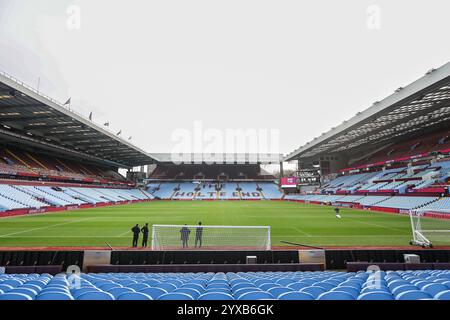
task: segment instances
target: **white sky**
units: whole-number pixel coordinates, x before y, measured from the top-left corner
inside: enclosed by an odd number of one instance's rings
[[[420,77],[430,68],[440,66],[449,61],[450,44],[448,40],[450,4],[449,0],[413,1],[409,0],[275,1],[254,0],[201,1],[99,0],[0,0],[0,68],[35,87],[41,76],[41,91],[63,102],[70,96],[73,108],[86,115],[93,111],[95,121],[101,123],[109,121],[114,132],[122,130],[125,137],[133,136],[133,142],[148,152],[169,152],[173,149],[172,133],[178,129],[192,129],[194,120],[202,121],[204,127],[218,130],[245,128],[280,130],[280,152],[286,154],[392,93],[396,88],[406,85]],[[71,30],[67,27],[67,7],[77,5],[81,10],[81,29]],[[380,7],[380,30],[375,30],[367,27],[369,5]]]

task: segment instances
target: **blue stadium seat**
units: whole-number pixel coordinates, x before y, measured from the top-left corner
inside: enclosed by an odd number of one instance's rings
[[[137,291],[137,292],[150,287],[149,285],[141,283],[135,283],[137,284],[132,284],[125,286],[132,289],[136,291]]]
[[[116,300],[132,300],[136,301],[141,300],[139,301],[146,300],[153,300],[151,296],[143,293],[141,292],[126,292],[117,296]]]
[[[393,289],[391,289],[391,292],[396,296],[403,292],[410,291],[418,290],[418,288],[416,286],[412,285],[403,285],[396,287]]]
[[[431,283],[433,284],[428,284],[422,287],[421,290],[429,294],[434,297],[435,296],[440,293],[448,290],[447,286],[437,283]]]
[[[9,279],[10,280],[6,280],[1,283],[4,285],[8,285],[14,288],[21,286],[23,283],[20,281],[19,280]]]
[[[383,291],[371,291],[362,294],[356,299],[359,300],[394,300],[394,297],[389,292]]]
[[[89,291],[91,292],[86,292],[76,297],[73,297],[77,300],[114,300],[114,296],[111,294],[106,292],[94,291]]]
[[[125,287],[115,287],[107,290],[105,291],[111,294],[116,298],[120,295],[124,293],[136,292],[133,289]]]
[[[315,297],[308,293],[304,292],[288,292],[283,294],[282,294],[279,296],[278,297],[279,300],[315,300]]]
[[[280,295],[285,293],[294,291],[293,289],[286,287],[277,287],[273,288],[266,291],[268,292],[276,298],[278,298]]]
[[[278,284],[282,286],[287,287],[287,286],[296,282],[298,281],[294,279],[292,279],[282,278],[284,279],[280,279],[276,281],[276,284]]]
[[[248,292],[238,297],[238,300],[261,300],[274,299],[274,296],[267,292],[261,291],[254,291],[252,292]]]
[[[101,292],[101,290],[97,288],[93,287],[89,287],[87,288],[83,288],[72,290],[72,292],[71,293],[74,298],[77,299],[77,297],[85,293],[90,292]]]
[[[435,295],[434,299],[437,300],[450,300],[450,290],[445,291],[441,292],[436,295]]]
[[[292,283],[287,286],[287,287],[292,289],[296,291],[298,291],[306,287],[308,287],[308,285],[303,283],[295,282],[296,283]]]
[[[27,295],[33,298],[34,299],[38,293],[37,291],[31,289],[19,287],[20,288],[15,288],[8,292],[11,293],[19,293]]]
[[[193,298],[195,300],[200,296],[201,292],[198,291],[198,290],[187,288],[181,288],[173,291],[173,293],[183,293],[187,294]],[[202,294],[204,292],[202,289]]]
[[[140,291],[140,292],[148,295],[151,296],[153,300],[155,300],[161,296],[161,295],[169,293],[167,291],[161,288],[146,288]]]
[[[268,291],[273,288],[280,287],[281,287],[280,285],[273,283],[267,283],[263,284],[257,287],[263,291]]]
[[[233,296],[231,294],[216,292],[211,292],[209,293],[205,293],[199,296],[198,299],[199,300],[234,300]]]
[[[161,283],[159,284],[158,284],[153,287],[158,288],[159,288],[163,289],[169,293],[173,291],[178,288],[175,285],[167,283]]]
[[[5,294],[0,294],[0,300],[33,300],[33,298],[27,295],[19,293],[3,293]]]
[[[335,288],[335,285],[328,283],[322,282],[318,282],[314,284],[313,285],[313,286],[322,288],[326,290],[327,291],[331,290],[331,289]]]
[[[247,288],[243,288],[238,290],[232,293],[235,298],[239,298],[242,295],[250,292],[261,291],[263,291],[258,288],[254,288],[248,287]]]
[[[103,291],[108,291],[108,290],[113,288],[122,287],[121,285],[114,283],[105,283],[107,284],[98,285],[97,287]]]
[[[34,299],[37,300],[74,300],[74,299],[69,293],[57,292],[45,292],[40,294]]]
[[[190,295],[183,293],[166,293],[168,294],[164,294],[159,297],[158,300],[194,300]]]
[[[68,288],[62,288],[58,286],[56,287],[50,286],[46,286],[48,287],[44,287],[39,293],[41,294],[47,292],[56,292],[69,293],[70,295],[70,292]]]
[[[3,283],[1,283],[0,286],[0,290],[4,292],[5,293],[13,289],[13,287],[9,285],[7,285]]]
[[[432,296],[425,292],[418,290],[411,290],[409,291],[404,291],[397,295],[396,296],[396,300],[415,300],[428,299],[432,298]]]
[[[230,289],[224,288],[210,288],[212,289],[207,289],[203,292],[206,293],[221,293],[232,294],[232,291]]]
[[[142,282],[142,283],[147,285],[151,287],[152,287],[160,283],[160,281],[153,279],[148,279]]]
[[[300,290],[300,292],[305,292],[310,294],[315,298],[316,298],[321,294],[325,292],[326,292],[326,290],[320,287],[310,286],[308,287],[306,287]]]
[[[331,292],[336,291],[345,292],[350,294],[351,295],[356,299],[359,296],[360,292],[359,290],[353,287],[347,286],[339,286],[341,287],[336,287],[330,290],[333,291]]]
[[[319,295],[317,299],[318,300],[355,300],[356,298],[352,295],[350,293],[338,291],[329,291],[331,292],[326,292]]]

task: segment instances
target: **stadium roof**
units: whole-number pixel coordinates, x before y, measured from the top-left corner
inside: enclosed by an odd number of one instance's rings
[[[318,137],[286,156],[284,161],[317,157],[321,155],[345,152],[361,151],[365,148],[372,148],[376,146],[385,145],[401,140],[409,136],[416,135],[422,130],[437,127],[449,126],[450,116],[450,62],[437,69],[431,69],[422,77],[418,80],[403,88],[399,88],[391,95],[381,101],[375,102],[372,106],[327,132]]]
[[[110,166],[128,168],[141,165],[153,163],[154,159],[147,153],[136,146],[91,121],[58,102],[40,93],[10,76],[0,72],[0,139],[14,143],[44,149],[54,153],[62,154],[84,160]]]
[[[182,154],[160,153],[156,153],[151,156],[161,163],[172,164],[172,163],[181,164],[231,164],[277,164],[283,161],[283,154],[272,154],[240,153],[217,153],[213,154],[201,153],[186,153]]]

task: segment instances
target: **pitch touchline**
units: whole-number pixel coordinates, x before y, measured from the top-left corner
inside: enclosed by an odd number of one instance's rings
[[[55,227],[69,224],[91,220],[96,219],[96,217],[90,217],[92,218],[81,219],[79,220],[62,223],[52,225],[48,226],[30,229],[12,233],[1,235],[0,234],[0,238],[8,237],[10,236],[34,231],[47,229]]]

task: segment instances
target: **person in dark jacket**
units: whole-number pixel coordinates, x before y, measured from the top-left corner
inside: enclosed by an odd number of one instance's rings
[[[180,229],[180,230],[182,245],[183,248],[187,248],[188,246],[189,235],[191,231],[190,230],[187,226],[186,224],[185,226]]]
[[[144,227],[142,227],[141,231],[143,235],[142,246],[143,247],[147,247],[149,231],[148,224],[147,222]]]
[[[198,226],[196,229],[196,235],[195,246],[196,248],[198,244],[200,249],[202,246],[202,241],[203,231],[202,222],[200,222],[199,221]]]
[[[136,224],[131,230],[133,233],[133,242],[132,246],[137,248],[138,244],[139,237],[141,230],[138,224]]]

